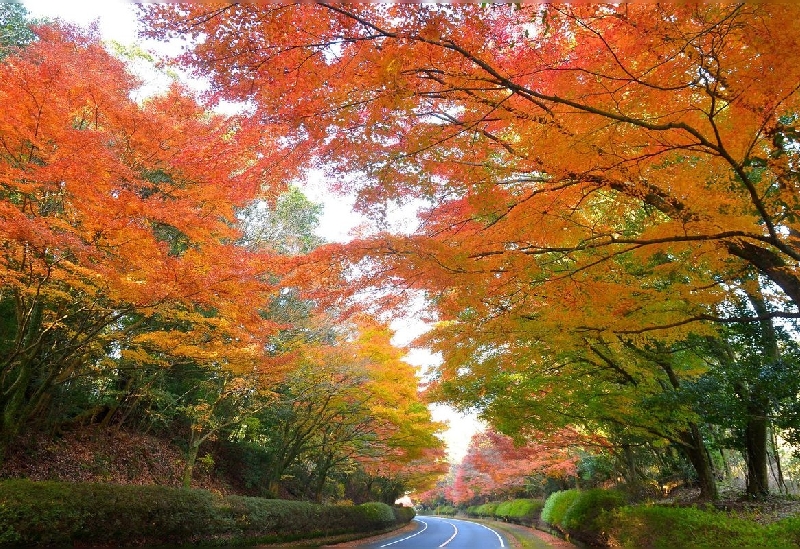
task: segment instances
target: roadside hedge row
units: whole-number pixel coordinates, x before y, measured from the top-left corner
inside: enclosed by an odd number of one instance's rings
[[[626,505],[624,494],[614,491],[597,489],[584,491],[570,490],[553,493],[548,497],[541,514],[541,522],[559,531],[569,538],[594,546],[609,546],[633,549],[728,549],[732,547],[747,549],[765,548],[784,549],[800,547],[800,516],[791,517],[767,526],[731,516],[721,511],[699,509],[692,507],[677,507],[653,505]]]
[[[328,506],[296,501],[275,500],[238,496],[219,496],[210,492],[166,487],[8,480],[0,483],[0,546],[67,545],[114,545],[216,543],[263,543],[379,531],[410,521],[414,515],[413,510],[392,507],[382,503],[368,503],[356,506]]]
[[[494,518],[509,522],[531,526],[536,524],[539,518],[540,513],[544,505],[544,501],[537,499],[515,499],[502,502],[494,502],[467,508],[466,512],[468,516],[482,518]]]

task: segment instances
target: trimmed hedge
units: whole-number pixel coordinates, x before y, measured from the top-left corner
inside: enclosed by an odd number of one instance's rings
[[[730,516],[720,511],[705,511],[695,508],[685,508],[658,506],[631,506],[617,509],[607,517],[608,537],[616,547],[635,549],[683,549],[689,547],[696,549],[728,549],[734,547],[738,549],[787,549],[800,547],[800,517],[791,517],[767,526]]]
[[[505,521],[529,526],[535,524],[538,520],[544,505],[544,501],[536,499],[516,499],[504,502],[498,505],[494,513],[495,517],[499,518]]]
[[[573,538],[591,545],[605,545],[608,540],[604,525],[608,512],[625,505],[626,499],[623,493],[611,490],[592,489],[585,491],[579,491],[572,503],[567,509],[559,525],[560,529],[568,534]]]
[[[580,492],[576,489],[569,489],[571,490],[558,491],[551,494],[546,500],[540,516],[541,521],[564,532],[562,522],[567,511],[577,497]]]
[[[496,510],[499,506],[499,503],[495,502],[489,502],[476,507],[475,510],[475,516],[483,518],[494,518]]]
[[[381,503],[369,503],[357,506],[324,506],[306,502],[275,500],[238,496],[221,497],[203,490],[191,490],[166,487],[8,480],[0,483],[0,545],[33,545],[112,544],[117,545],[210,543],[286,541],[332,535],[373,532],[408,522],[414,513]]]
[[[452,516],[456,516],[457,510],[455,507],[447,505],[442,505],[437,507],[434,511],[434,515]]]

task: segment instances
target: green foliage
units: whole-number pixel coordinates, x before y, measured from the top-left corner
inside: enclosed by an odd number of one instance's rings
[[[609,521],[607,525],[610,540],[617,547],[643,549],[682,549],[688,547],[695,549],[726,549],[732,547],[743,549],[755,549],[760,548],[783,549],[796,548],[800,539],[800,518],[793,517],[768,526],[729,516],[721,512],[705,511],[695,508],[684,508],[653,506],[633,506],[619,508],[608,515]]]
[[[370,502],[357,506],[357,508],[365,523],[373,524],[377,527],[385,527],[394,523],[396,518],[392,507],[384,503],[374,502]]]
[[[453,516],[457,513],[457,509],[455,507],[447,505],[441,505],[436,508],[434,513],[437,515]]]
[[[405,524],[411,521],[416,515],[415,511],[412,507],[396,506],[391,507],[395,517],[395,522],[398,524]]]
[[[35,40],[35,36],[29,27],[28,12],[26,8],[20,3],[14,2],[2,2],[0,5],[0,59],[4,58],[15,49],[23,47]]]
[[[579,495],[579,491],[575,489],[553,492],[547,499],[541,512],[540,518],[543,522],[556,527],[560,527],[568,509]]]
[[[494,518],[496,511],[500,504],[496,502],[491,502],[478,506],[475,510],[475,515],[479,517],[490,518]]]
[[[603,528],[604,513],[625,505],[625,496],[617,491],[598,489],[584,491],[579,491],[572,503],[566,511],[560,524],[560,528],[576,539],[594,545],[600,545],[605,543]]]
[[[495,511],[495,516],[509,522],[511,522],[528,525],[534,524],[538,519],[544,505],[544,501],[537,499],[515,499],[499,504]]]
[[[0,545],[71,545],[75,543],[121,545],[206,542],[229,540],[253,542],[305,538],[317,536],[382,530],[411,520],[414,512],[400,511],[381,503],[371,503],[358,506],[324,506],[305,502],[263,499],[238,496],[221,497],[206,491],[170,488],[161,486],[125,486],[83,483],[35,482],[24,480],[0,482]]]

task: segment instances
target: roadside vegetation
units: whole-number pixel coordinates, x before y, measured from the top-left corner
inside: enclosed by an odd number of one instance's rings
[[[251,545],[321,538],[338,540],[388,530],[407,523],[415,516],[412,508],[394,507],[381,503],[367,503],[359,505],[323,505],[299,501],[274,500],[233,495],[221,496],[205,490],[163,487],[86,483],[36,482],[25,480],[0,481],[0,546],[118,546],[177,544]]]

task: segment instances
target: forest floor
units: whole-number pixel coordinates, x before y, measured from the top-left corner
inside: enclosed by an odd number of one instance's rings
[[[733,516],[763,524],[769,524],[791,516],[800,516],[800,497],[793,495],[773,494],[762,500],[750,500],[742,491],[733,489],[720,489],[720,499],[712,503],[702,503],[699,499],[699,489],[681,489],[676,491],[669,497],[657,503],[672,504],[683,506],[710,506],[718,510],[726,512]]]
[[[89,427],[66,432],[53,437],[36,433],[22,436],[9,450],[7,458],[0,468],[0,478],[25,478],[36,481],[55,480],[70,482],[89,482],[144,485],[181,486],[184,459],[177,445],[162,438],[130,431]],[[234,489],[209,471],[201,460],[196,467],[193,486],[221,494],[234,493]]]

